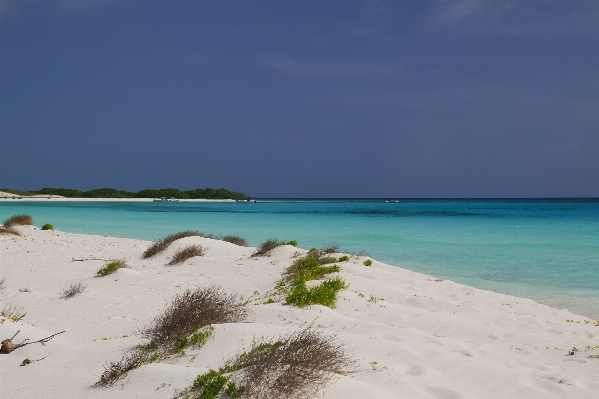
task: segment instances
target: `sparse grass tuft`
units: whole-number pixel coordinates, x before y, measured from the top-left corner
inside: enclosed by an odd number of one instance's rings
[[[21,215],[16,215],[11,217],[7,219],[3,222],[4,227],[9,228],[13,226],[20,225],[31,225],[33,221],[32,217],[29,215],[23,214]]]
[[[205,235],[197,231],[184,231],[178,233],[172,234],[151,244],[144,252],[142,256],[143,260],[144,259],[150,258],[166,250],[174,241],[187,237],[195,236],[204,237]]]
[[[175,296],[162,312],[148,324],[138,329],[137,334],[165,352],[180,352],[185,345],[181,345],[182,340],[187,339],[188,344],[196,344],[201,346],[201,336],[194,340],[194,334],[206,332],[205,327],[215,324],[240,322],[246,319],[250,312],[242,297],[235,294],[229,294],[220,287],[212,285],[213,286],[200,287],[193,290],[189,289]]]
[[[23,312],[24,308],[22,306],[18,306],[11,303],[7,303],[0,312],[0,316],[4,316],[13,321],[18,321],[24,317],[25,317],[26,313]]]
[[[124,259],[120,259],[122,260],[116,260],[109,262],[106,264],[96,272],[97,276],[100,277],[109,275],[115,273],[118,269],[123,268],[127,268],[129,267]]]
[[[252,257],[263,256],[269,256],[274,249],[280,245],[280,241],[276,239],[272,238],[267,240],[262,243],[257,247],[255,252],[252,255]]]
[[[112,386],[120,379],[126,376],[128,372],[139,367],[150,360],[150,354],[143,351],[135,351],[123,356],[119,361],[111,362],[104,366],[104,371],[97,384],[101,386]]]
[[[231,235],[227,235],[229,236],[224,236],[221,240],[227,242],[240,246],[245,247],[247,246],[247,242],[244,238],[237,236]]]
[[[372,266],[372,260],[370,259],[368,259],[363,262],[364,265],[369,267]]]
[[[41,228],[41,230],[54,230],[54,228],[52,224],[48,223],[44,224]]]
[[[190,398],[213,399],[223,392],[232,398],[272,399],[285,398],[294,399],[316,397],[319,391],[334,378],[337,372],[350,361],[345,345],[339,342],[336,335],[325,334],[311,325],[289,334],[281,336],[277,339],[254,339],[250,349],[225,363],[223,367],[197,376],[191,386],[177,393],[175,398]]]
[[[0,226],[0,234],[10,234],[18,236],[21,236],[21,234],[15,229],[11,227]]]
[[[345,255],[346,256],[343,256],[339,258],[339,262],[348,262],[349,260],[349,256]]]
[[[201,245],[193,244],[188,246],[178,249],[174,254],[171,260],[167,265],[174,265],[182,263],[189,259],[193,257],[200,256],[204,256],[204,249]]]
[[[60,295],[61,300],[62,299],[68,299],[73,297],[81,293],[86,289],[87,285],[81,282],[77,282],[75,283],[71,283],[68,287],[63,289]]]
[[[338,245],[334,244],[333,245],[329,245],[329,246],[321,250],[322,253],[329,254],[338,253],[339,251]]]
[[[3,290],[5,287],[6,289],[8,277],[5,276],[5,277],[0,278],[0,290]]]

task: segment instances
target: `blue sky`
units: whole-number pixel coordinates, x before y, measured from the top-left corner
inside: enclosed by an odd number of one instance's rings
[[[262,1],[0,1],[0,104],[1,152],[0,188],[37,189],[44,187],[145,189],[163,187],[225,187],[257,197],[540,197],[599,196],[599,2],[595,1]]]

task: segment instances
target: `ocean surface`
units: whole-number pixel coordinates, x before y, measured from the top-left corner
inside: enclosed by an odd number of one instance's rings
[[[336,243],[345,252],[365,251],[374,259],[425,274],[503,293],[530,298],[542,303],[599,320],[599,200],[258,200],[257,204],[235,203],[70,202],[0,200],[0,221],[12,215],[25,213],[33,216],[36,226],[51,222],[56,229],[74,233],[84,233],[153,240],[178,231],[191,229],[218,235],[240,235],[255,246],[266,239],[297,240],[301,248],[321,247]]]

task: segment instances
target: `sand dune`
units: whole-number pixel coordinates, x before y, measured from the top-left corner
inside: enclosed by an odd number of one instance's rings
[[[7,277],[7,287],[2,290],[0,308],[10,303],[24,308],[28,315],[16,323],[2,316],[0,339],[8,338],[20,330],[15,342],[27,338],[33,341],[63,330],[67,331],[45,344],[28,345],[9,354],[0,354],[2,398],[171,398],[175,389],[185,388],[199,374],[218,366],[249,344],[254,336],[275,336],[312,323],[326,331],[339,334],[356,359],[320,395],[326,399],[357,398],[598,398],[599,390],[599,328],[595,321],[525,299],[472,288],[376,262],[369,268],[361,263],[366,258],[353,258],[342,265],[341,275],[351,286],[341,294],[335,309],[319,306],[300,309],[280,303],[265,304],[264,294],[273,288],[297,249],[288,245],[276,248],[270,257],[250,258],[253,249],[201,237],[189,237],[176,241],[167,251],[144,261],[140,256],[150,243],[146,241],[48,231],[29,226],[18,228],[24,236],[0,236],[1,277]],[[141,341],[132,331],[161,311],[167,301],[184,288],[215,284],[253,299],[251,322],[215,325],[213,335],[206,345],[165,363],[156,363],[131,371],[125,379],[111,388],[94,388],[107,361],[115,360]],[[206,256],[193,258],[178,266],[165,266],[178,247],[198,243],[207,249]],[[76,259],[109,259],[126,258],[130,267],[106,277],[95,277],[96,271],[104,264],[103,260],[72,261]],[[62,288],[78,280],[88,285],[84,293],[67,300],[59,298]],[[33,360],[48,357],[23,367],[19,366],[26,357]],[[567,355],[574,346],[580,351]]]

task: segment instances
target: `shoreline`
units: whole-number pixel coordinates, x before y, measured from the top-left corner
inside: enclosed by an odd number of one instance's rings
[[[7,397],[88,398],[111,398],[118,392],[119,398],[170,398],[175,389],[185,388],[199,374],[220,366],[223,360],[245,348],[255,336],[275,336],[313,323],[327,333],[334,333],[352,351],[354,360],[319,397],[328,399],[357,398],[456,398],[461,397],[514,398],[595,398],[599,393],[599,356],[599,327],[591,320],[526,299],[482,290],[373,261],[372,267],[363,266],[364,257],[354,257],[342,263],[339,275],[349,283],[349,288],[340,292],[336,308],[315,305],[305,308],[292,307],[278,299],[268,304],[266,298],[295,254],[299,249],[289,246],[277,247],[269,258],[251,258],[253,249],[207,238],[189,237],[177,241],[164,253],[146,261],[140,258],[150,241],[41,230],[32,226],[17,227],[23,237],[0,236],[2,278],[8,276],[8,286],[1,291],[2,307],[9,303],[23,307],[28,314],[20,321],[5,320],[0,326],[2,340],[21,329],[21,338],[39,339],[62,330],[67,331],[45,345],[31,345],[7,355],[0,355],[3,390]],[[184,289],[216,283],[229,292],[237,292],[250,299],[253,313],[248,322],[215,325],[213,337],[203,346],[169,362],[149,364],[131,371],[123,383],[112,388],[92,389],[107,362],[116,360],[141,341],[132,333],[135,327],[152,319],[172,296]],[[192,258],[179,266],[165,266],[177,247],[196,243],[207,248],[205,256]],[[100,260],[126,258],[130,267],[107,277],[94,277],[97,270],[106,262]],[[76,280],[87,284],[86,291],[70,300],[59,299],[60,290]],[[23,368],[17,366],[24,358],[37,359],[48,355],[46,359]],[[76,375],[67,371],[78,368]]]

